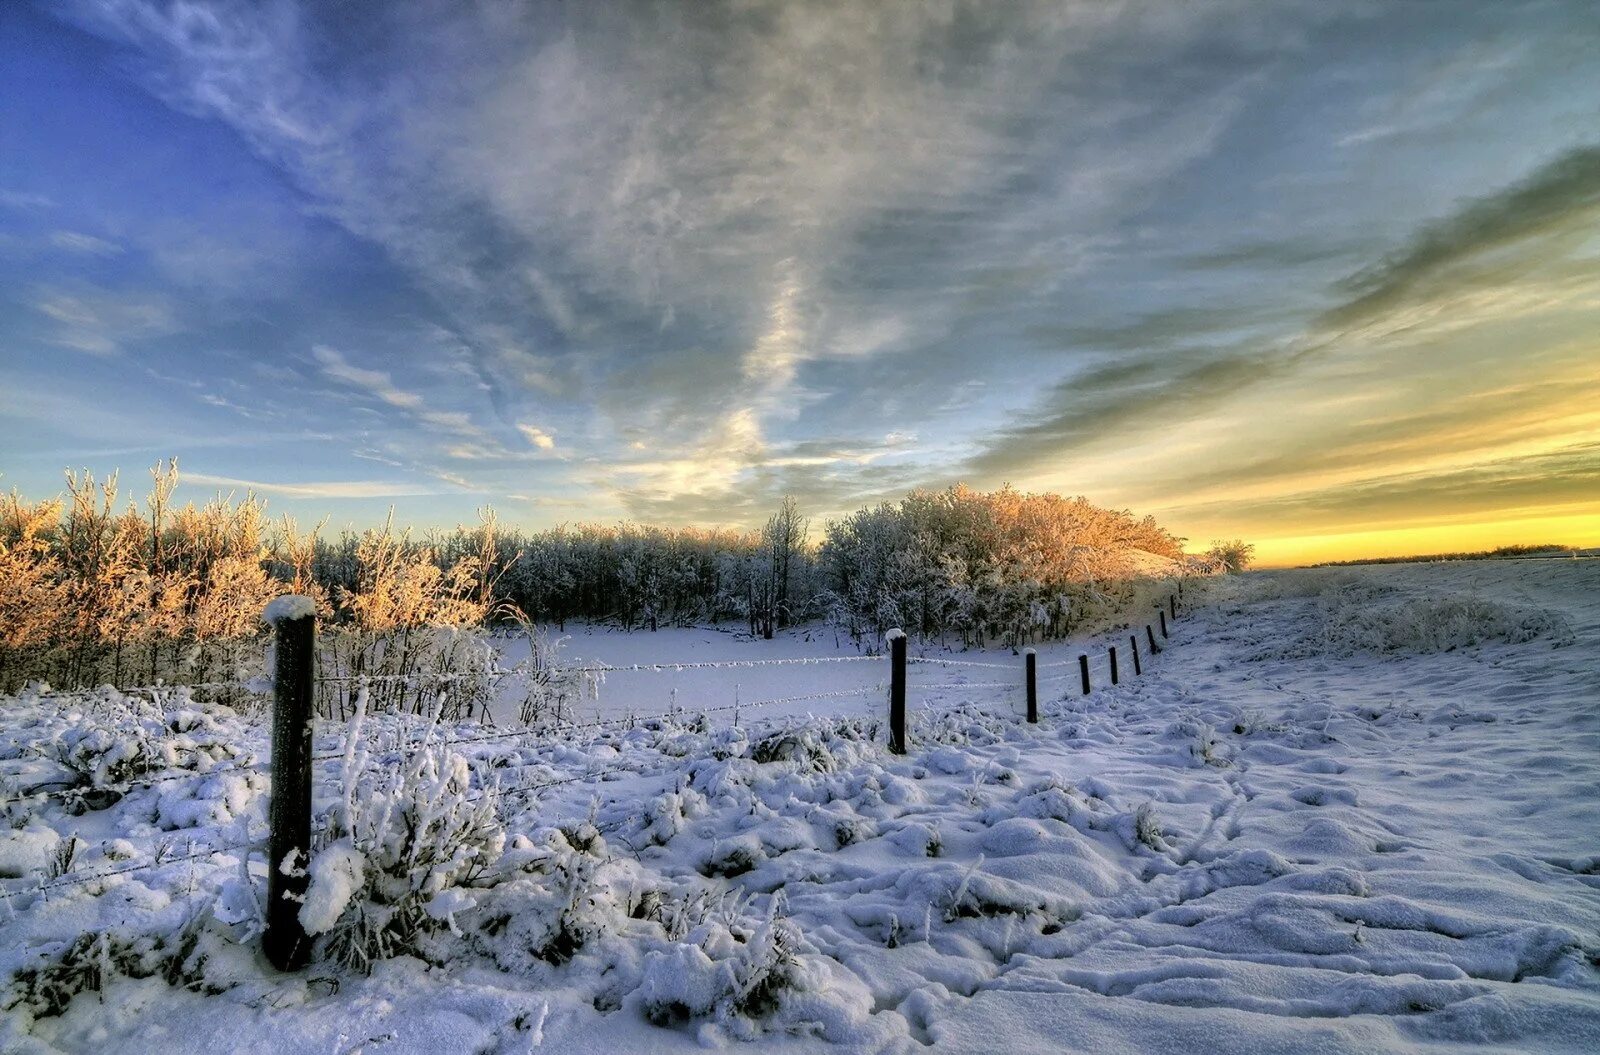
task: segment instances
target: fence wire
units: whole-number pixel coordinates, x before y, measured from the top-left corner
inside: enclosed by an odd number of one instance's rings
[[[71,874],[37,884],[32,887],[16,890],[0,892],[0,902],[29,895],[46,894],[55,889],[78,886],[109,878],[168,866],[237,850],[251,850],[260,847],[262,840],[248,840],[195,850],[179,855],[80,874]]]

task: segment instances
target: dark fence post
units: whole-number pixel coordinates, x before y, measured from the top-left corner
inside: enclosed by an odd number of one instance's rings
[[[1080,654],[1079,661],[1083,695],[1090,695],[1091,688],[1088,656]]]
[[[1036,724],[1038,720],[1036,665],[1037,656],[1036,649],[1028,648],[1025,653],[1027,721],[1031,724]]]
[[[1116,646],[1111,646],[1108,650],[1110,673],[1110,680],[1112,685],[1117,685],[1119,681],[1118,662]]]
[[[1136,676],[1141,675],[1142,671],[1138,645],[1137,634],[1130,634],[1130,646],[1134,672]]]
[[[279,970],[292,971],[306,966],[312,946],[298,915],[307,889],[311,827],[312,755],[312,713],[315,671],[315,603],[309,598],[287,594],[269,603],[263,619],[274,627],[276,636],[269,815],[268,864],[268,898],[263,946],[268,961]]]
[[[905,724],[907,654],[907,637],[901,629],[892,629],[887,636],[891,651],[890,708],[890,735],[889,748],[892,753],[903,755],[907,752],[907,744]]]
[[[1175,595],[1169,595],[1169,607],[1171,615],[1176,620],[1177,612],[1177,600]]]
[[[1163,639],[1169,637],[1166,614],[1165,611],[1158,609],[1158,614],[1160,621],[1160,628]]]
[[[1161,650],[1157,642],[1151,625],[1147,623],[1146,628],[1149,649],[1152,656],[1158,654]]]

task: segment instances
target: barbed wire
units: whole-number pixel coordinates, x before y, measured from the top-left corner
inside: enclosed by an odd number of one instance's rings
[[[674,673],[687,670],[708,669],[739,669],[769,666],[806,665],[875,661],[880,662],[887,661],[888,657],[883,655],[853,655],[847,656],[791,657],[747,660],[662,662],[615,665],[600,663],[563,669],[589,673],[610,673],[633,672]]]
[[[106,784],[97,784],[49,790],[23,791],[13,795],[0,796],[0,808],[18,803],[51,799],[71,800],[97,793],[112,793],[125,794],[130,791],[179,780],[197,780],[230,773],[268,772],[270,767],[268,762],[258,762],[247,765],[221,766],[207,770],[185,770],[152,777],[137,778]]]
[[[270,682],[261,682],[256,679],[216,682],[182,683],[159,683],[150,685],[128,686],[103,685],[73,689],[58,689],[48,688],[31,691],[25,689],[14,697],[20,700],[46,698],[91,697],[112,692],[126,695],[183,692],[241,690],[253,694],[264,695],[273,691]]]
[[[886,686],[881,683],[869,686],[739,702],[705,707],[682,707],[667,711],[641,715],[631,714],[555,727],[530,726],[460,737],[431,738],[425,737],[401,746],[410,749],[426,746],[452,746],[512,739],[533,735],[570,734],[618,726],[630,726],[659,720],[691,718],[697,715],[759,709],[771,706],[822,699],[870,695],[886,691]],[[312,763],[340,760],[346,756],[346,750],[312,755]]]
[[[82,885],[109,878],[171,865],[241,849],[251,850],[259,846],[260,840],[248,840],[199,850],[193,850],[185,854],[78,875],[72,874],[37,884],[30,888],[0,892],[0,901],[33,894],[44,894],[55,889]]]
[[[1025,688],[1022,682],[977,682],[969,683],[951,682],[915,687],[925,692],[961,689],[976,689],[997,688],[1018,689]]]
[[[979,668],[1013,670],[1017,669],[1017,664],[1005,664],[951,659],[940,657],[930,657],[908,656],[907,660],[908,664],[934,664],[946,666],[971,667]]]

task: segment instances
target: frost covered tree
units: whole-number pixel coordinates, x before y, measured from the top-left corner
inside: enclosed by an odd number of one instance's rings
[[[1245,570],[1253,562],[1254,545],[1239,539],[1231,540],[1214,540],[1206,555],[1207,562],[1217,570],[1232,574]]]

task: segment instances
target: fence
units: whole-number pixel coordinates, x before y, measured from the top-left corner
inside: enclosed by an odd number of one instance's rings
[[[342,676],[319,678],[316,672],[316,632],[314,608],[304,598],[282,597],[269,606],[264,618],[273,626],[276,641],[270,761],[124,780],[95,787],[95,793],[120,793],[173,781],[199,779],[227,773],[269,773],[268,896],[262,951],[278,970],[299,970],[308,962],[312,945],[297,916],[308,887],[313,831],[313,765],[343,758],[344,752],[316,754],[313,741],[313,711],[317,684],[349,680]],[[1014,664],[930,656],[909,656],[907,635],[896,629],[887,634],[888,751],[901,756],[910,750],[907,722],[908,674],[912,666],[1017,672]],[[1034,648],[1022,652],[1021,681],[952,682],[920,686],[925,693],[948,689],[1022,688],[1025,699],[1025,722],[1039,723],[1038,686],[1077,678],[1084,696],[1092,694],[1090,655],[1042,664]],[[258,844],[247,838],[172,855],[158,853],[154,861],[50,879],[29,889],[0,893],[1,901],[237,850],[251,851]],[[574,669],[588,673],[654,672],[885,661],[883,656],[850,656],[586,666]],[[1179,594],[1168,595],[1166,608],[1155,608],[1155,622],[1144,624],[1145,657],[1136,630],[1127,637],[1133,676],[1144,674],[1144,659],[1160,654],[1169,635],[1168,616],[1177,617]],[[694,709],[701,714],[738,712],[814,700],[872,696],[885,689],[878,685],[769,698]],[[537,782],[503,792],[503,797],[517,798],[555,787],[597,780],[616,767],[593,769],[582,775]],[[525,727],[430,741],[437,746],[474,744],[530,736],[537,730]],[[679,718],[688,712],[677,708],[661,713],[596,720],[574,728],[594,729]],[[1110,685],[1122,681],[1117,644],[1105,648]],[[85,792],[71,790],[30,793],[33,798],[80,796]],[[142,686],[124,692],[158,692],[198,686]],[[458,677],[509,676],[516,671],[487,671]],[[210,683],[209,688],[241,688],[237,683]],[[431,684],[458,676],[426,675]]]

